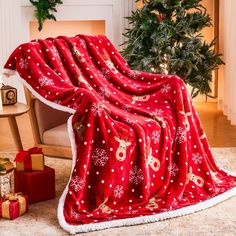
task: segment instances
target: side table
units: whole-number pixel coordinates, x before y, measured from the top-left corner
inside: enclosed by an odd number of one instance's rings
[[[0,110],[0,118],[8,118],[9,123],[11,131],[16,147],[17,151],[22,150],[23,148],[19,132],[18,126],[16,121],[16,117],[28,112],[30,108],[26,105],[22,103],[15,103],[17,104],[4,106],[2,110]]]

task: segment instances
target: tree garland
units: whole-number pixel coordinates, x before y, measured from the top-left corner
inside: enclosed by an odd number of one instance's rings
[[[44,21],[47,19],[54,20],[56,21],[56,18],[52,12],[57,12],[56,7],[58,5],[64,3],[60,0],[30,0],[31,4],[36,8],[35,10],[35,14],[38,21],[38,30],[41,31],[43,26]]]

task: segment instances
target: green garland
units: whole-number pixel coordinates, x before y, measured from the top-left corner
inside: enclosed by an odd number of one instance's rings
[[[56,21],[56,18],[52,12],[57,12],[56,7],[56,5],[64,3],[60,0],[30,0],[31,4],[36,8],[35,10],[35,14],[38,21],[38,30],[41,31],[43,26],[44,21],[47,19],[54,20]]]

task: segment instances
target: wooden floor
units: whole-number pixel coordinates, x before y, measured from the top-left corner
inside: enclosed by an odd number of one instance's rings
[[[236,147],[236,126],[232,126],[225,116],[223,116],[222,112],[217,110],[217,103],[196,103],[195,106],[197,109],[204,128],[208,137],[211,147]],[[7,119],[1,117],[0,122],[0,152],[4,152],[15,151],[15,146],[10,132],[10,128]],[[25,149],[33,146],[33,138],[29,121],[29,118],[27,114],[17,118],[17,120],[22,140],[24,148]]]

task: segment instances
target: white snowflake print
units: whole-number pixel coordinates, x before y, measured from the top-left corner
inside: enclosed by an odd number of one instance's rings
[[[84,48],[85,50],[86,48],[86,43],[84,39],[80,39],[80,46]]]
[[[73,209],[71,211],[70,217],[71,215],[71,218],[75,219],[79,219],[80,218],[80,214]]]
[[[84,180],[81,178],[77,176],[73,176],[75,177],[72,177],[70,184],[70,188],[74,190],[76,192],[80,191],[80,189],[81,191],[84,185]]]
[[[94,116],[99,117],[101,116],[102,112],[102,107],[100,103],[93,103],[92,106],[91,110],[94,115]]]
[[[134,70],[135,74],[138,76],[140,76],[142,72],[143,71]]]
[[[129,181],[134,184],[137,185],[142,182],[144,178],[143,175],[142,170],[137,166],[135,166],[130,170],[129,175]]]
[[[74,103],[71,107],[72,109],[77,110],[78,106],[78,104]]]
[[[154,144],[157,144],[160,140],[160,131],[153,131],[152,134],[151,139],[153,140]]]
[[[185,131],[182,127],[178,127],[176,135],[176,141],[177,139],[179,143],[181,143],[186,142],[187,138],[186,129]]]
[[[139,85],[135,84],[131,84],[131,88],[138,89],[139,87]]]
[[[121,109],[126,112],[130,112],[130,110],[128,106],[127,105],[123,105]]]
[[[130,118],[128,117],[124,120],[129,124],[134,124],[134,121]]]
[[[110,73],[109,69],[107,69],[103,67],[101,70],[101,72],[102,76],[104,76],[108,81],[110,78]]]
[[[176,176],[176,175],[179,170],[179,169],[175,163],[171,164],[168,168],[169,172],[170,170],[171,176]]]
[[[59,58],[59,56],[60,58],[59,53],[55,46],[52,46],[50,49],[51,51],[54,56],[54,57]]]
[[[36,41],[32,41],[34,42],[30,42],[30,44],[34,45],[38,45],[38,42]]]
[[[19,63],[20,68],[23,69],[27,69],[29,66],[29,64],[26,58],[20,58]]]
[[[192,155],[192,159],[195,164],[201,164],[202,162],[203,157],[198,153],[193,153]]]
[[[137,79],[141,72],[133,70],[131,70],[128,72],[128,76],[134,79]]]
[[[168,93],[171,88],[169,84],[164,84],[161,90],[162,93]]]
[[[153,113],[155,115],[159,116],[163,115],[164,111],[163,109],[155,109]]]
[[[121,198],[122,197],[124,193],[124,189],[122,185],[117,185],[113,192],[114,192],[114,196],[117,198]]]
[[[99,92],[98,92],[100,96],[102,96],[104,98],[109,98],[110,94],[109,90],[107,88],[101,87],[100,86]]]
[[[43,76],[39,78],[39,83],[41,87],[47,86],[50,85],[54,85],[54,84],[53,80],[48,78],[44,76]]]
[[[93,152],[92,156],[93,164],[97,166],[104,166],[106,163],[108,159],[108,157],[105,149],[100,148],[96,148]]]

